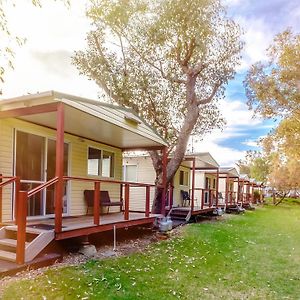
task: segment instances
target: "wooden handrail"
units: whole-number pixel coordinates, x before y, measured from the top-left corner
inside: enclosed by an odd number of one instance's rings
[[[151,187],[155,187],[155,185],[153,184],[142,183],[134,182],[130,182],[118,180],[100,179],[90,178],[82,177],[64,176],[63,178],[65,181],[74,180],[92,182],[101,182],[119,184],[127,184],[133,187],[147,187],[147,186]]]
[[[58,182],[58,177],[55,177],[46,182],[40,185],[29,191],[28,192],[28,198],[31,197],[39,192],[40,192],[44,189],[45,189],[54,184],[57,182]]]
[[[1,188],[7,185],[16,181],[19,177],[13,176],[15,177],[11,177],[5,176],[6,177],[2,176],[0,177],[1,179],[5,179],[9,178],[8,180],[1,182],[0,183],[0,188]]]

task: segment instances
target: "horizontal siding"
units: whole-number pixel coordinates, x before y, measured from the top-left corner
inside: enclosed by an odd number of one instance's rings
[[[182,199],[181,190],[189,192],[190,180],[190,169],[186,167],[182,166],[180,166],[176,173],[174,177],[173,183],[174,187],[173,194],[173,206],[181,206],[182,204]],[[188,185],[186,186],[180,185],[180,172],[181,170],[187,172],[188,172]]]
[[[11,126],[4,121],[6,120],[0,120],[0,174],[3,174],[5,176],[12,176],[13,172],[13,130]],[[12,184],[3,187],[2,208],[2,221],[10,220],[12,215]]]
[[[123,158],[123,165],[137,165],[137,182],[141,183],[154,184],[156,176],[152,162],[149,157],[140,157],[136,158],[133,157],[129,158]],[[146,193],[146,187],[130,187],[130,209],[133,210],[145,211]],[[150,189],[150,210],[153,202],[155,188],[154,187]]]
[[[13,175],[13,132],[14,128],[34,134],[44,136],[50,138],[55,138],[56,134],[54,130],[26,122],[21,120],[13,119],[7,119],[3,120],[0,120],[0,173],[7,175]],[[65,136],[65,141],[69,143],[69,175],[77,177],[87,177],[87,155],[88,147],[91,146],[115,153],[115,179],[119,181],[122,177],[122,153],[120,149],[83,139],[80,139],[67,133]],[[84,182],[71,181],[68,188],[70,192],[68,202],[69,200],[69,215],[81,215],[86,213],[86,206],[83,195],[83,191],[86,189],[93,189],[93,184]],[[3,220],[10,220],[12,215],[11,192],[10,188],[5,188],[3,194]],[[120,200],[120,189],[119,184],[110,184],[104,183],[100,186],[102,190],[108,190],[113,201],[114,200]],[[111,208],[111,211],[118,210],[118,208]]]

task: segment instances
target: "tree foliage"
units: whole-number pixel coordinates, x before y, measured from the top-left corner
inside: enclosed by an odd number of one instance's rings
[[[268,179],[271,186],[283,195],[285,195],[291,190],[298,190],[300,187],[300,127],[300,34],[293,34],[291,30],[287,30],[277,35],[268,50],[269,61],[265,63],[260,62],[255,64],[250,68],[245,81],[245,85],[249,107],[262,116],[266,118],[279,118],[280,122],[276,128],[272,130],[262,143],[264,151],[268,157],[270,168]]]
[[[253,151],[249,150],[246,155],[244,160],[239,160],[237,164],[239,168],[241,174],[246,174],[251,178],[255,179],[255,180],[260,182],[265,183],[267,182],[270,170],[269,160],[268,157],[261,152],[257,151]]]
[[[184,156],[189,138],[192,133],[200,135],[212,129],[221,125],[222,121],[216,102],[223,96],[224,88],[228,81],[233,78],[236,66],[239,62],[242,44],[240,40],[240,29],[233,21],[227,18],[225,10],[218,0],[158,0],[150,1],[142,0],[138,1],[130,0],[92,0],[88,13],[96,29],[87,34],[87,50],[75,52],[74,61],[80,72],[96,82],[111,100],[120,105],[132,108],[163,136],[169,143],[169,152],[173,151],[172,158],[168,164],[167,173],[167,178],[169,182],[178,168]],[[152,151],[151,156],[157,175],[157,182],[161,182],[161,157],[158,152]]]
[[[248,98],[248,103],[251,109],[267,118],[273,117],[278,118],[278,116],[284,117],[294,113],[299,114],[300,110],[300,35],[295,34],[289,29],[275,37],[273,44],[268,48],[267,53],[270,60],[266,63],[258,62],[251,67],[246,77],[245,82],[246,93]]]

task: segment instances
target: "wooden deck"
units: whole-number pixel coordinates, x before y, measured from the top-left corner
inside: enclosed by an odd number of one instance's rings
[[[202,208],[199,206],[194,206],[194,208],[192,212],[192,215],[196,215],[205,214],[212,212],[217,208],[214,206],[211,207],[205,206]],[[189,206],[186,206],[182,207],[177,207],[180,208],[181,211],[185,210],[190,210],[190,207]]]
[[[59,240],[86,235],[112,230],[115,226],[117,229],[122,228],[141,225],[149,225],[153,223],[157,215],[150,215],[149,217],[145,217],[145,213],[129,212],[129,220],[124,220],[124,213],[111,213],[100,216],[100,225],[96,225],[93,223],[94,217],[89,215],[79,216],[64,217],[62,224],[62,232],[55,234],[55,239]],[[49,230],[54,230],[55,220],[54,218],[44,218],[40,219],[31,220],[27,221],[27,228],[35,228]]]

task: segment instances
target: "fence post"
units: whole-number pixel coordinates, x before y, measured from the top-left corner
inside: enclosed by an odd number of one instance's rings
[[[125,205],[124,218],[125,220],[129,220],[129,184],[125,184]]]
[[[146,204],[145,213],[145,217],[149,217],[150,215],[150,186],[146,186]]]
[[[94,223],[95,225],[99,225],[100,223],[100,203],[101,199],[100,190],[100,182],[95,182],[94,185]]]
[[[17,232],[17,243],[16,256],[16,260],[17,264],[24,264],[25,260],[25,253],[26,231],[26,224],[27,210],[28,192],[26,191],[19,191],[18,196],[17,194],[18,209],[17,220],[18,218],[17,225],[18,223]]]

